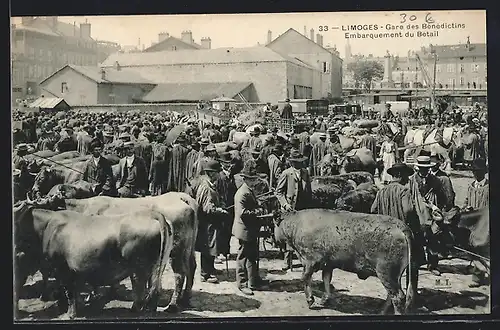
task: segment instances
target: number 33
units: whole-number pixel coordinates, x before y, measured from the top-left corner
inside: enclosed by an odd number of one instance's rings
[[[328,26],[319,26],[319,30],[320,32],[324,32],[328,31]]]

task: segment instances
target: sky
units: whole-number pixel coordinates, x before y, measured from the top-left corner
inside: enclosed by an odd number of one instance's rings
[[[397,33],[401,32],[402,36],[385,36],[381,39],[375,39],[369,36],[359,39],[348,39],[353,53],[378,56],[384,56],[388,50],[395,55],[405,56],[409,50],[416,50],[423,46],[465,43],[469,36],[471,43],[486,43],[486,11],[482,10],[458,11],[356,12],[344,12],[261,14],[187,15],[121,16],[93,16],[59,17],[60,21],[79,24],[87,21],[92,24],[91,31],[93,39],[113,41],[123,45],[139,45],[147,47],[158,40],[158,33],[165,32],[179,38],[183,30],[191,30],[195,41],[199,44],[202,37],[211,37],[212,48],[227,47],[248,47],[266,43],[268,29],[272,31],[273,40],[291,27],[303,34],[305,26],[309,37],[310,30],[314,28],[314,35],[320,32],[323,36],[323,44],[337,47],[342,58],[345,54],[346,38],[344,29],[353,25],[363,25],[367,28],[377,26],[378,30],[366,30],[359,33]],[[435,24],[447,24],[448,28],[440,28],[437,36],[417,36],[418,31],[436,31],[436,28],[424,29],[422,24],[426,23],[426,17],[433,20]],[[328,26],[328,31],[319,32],[320,26]],[[418,30],[408,27],[409,23],[418,26]],[[388,24],[401,30],[388,29]],[[406,32],[413,32],[414,36],[406,36]],[[400,24],[403,17],[406,23]],[[15,23],[21,19],[15,18]],[[452,23],[456,27],[449,27]]]

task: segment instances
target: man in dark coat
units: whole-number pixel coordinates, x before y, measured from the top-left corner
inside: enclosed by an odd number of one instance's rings
[[[17,190],[18,196],[20,200],[25,199],[26,193],[30,191],[30,187],[32,187],[34,180],[33,176],[30,174],[28,161],[24,158],[28,153],[28,145],[23,143],[17,145],[15,149],[15,153],[12,160],[14,170],[19,170],[18,175],[16,180],[18,185],[17,186]]]
[[[251,187],[254,180],[259,178],[255,164],[255,162],[246,162],[241,174],[243,179],[243,183],[236,193],[234,199],[234,221],[232,229],[232,234],[239,240],[239,245],[237,259],[237,265],[236,280],[238,289],[243,293],[247,295],[253,295],[253,291],[261,285],[257,264],[259,250],[258,243],[258,237],[261,225],[257,216],[263,214],[264,210],[259,205],[257,199]]]
[[[119,164],[120,168],[119,176],[117,182],[118,193],[120,197],[135,197],[138,195],[144,196],[148,188],[148,175],[145,160],[135,155],[134,143],[130,141],[124,144],[126,156],[120,160]]]
[[[284,106],[283,110],[281,114],[281,118],[286,119],[293,119],[293,110],[291,105],[290,104],[290,99],[287,98],[285,101],[286,102]]]
[[[447,174],[440,168],[441,162],[438,156],[431,156],[431,161],[436,165],[430,169],[430,173],[439,179],[445,197],[445,201],[443,207],[443,211],[447,212],[455,206],[455,192],[451,180]]]
[[[224,209],[219,195],[216,189],[215,184],[221,170],[220,163],[214,159],[203,162],[202,168],[202,174],[199,179],[198,185],[194,187],[195,193],[195,198],[199,206],[199,225],[196,243],[196,250],[201,253],[201,281],[215,284],[219,282],[216,276],[217,272],[214,266],[215,257],[218,255],[217,246],[217,231],[221,230],[222,224],[221,218],[228,216],[228,212]]]
[[[234,163],[231,156],[230,152],[225,152],[221,154],[220,163],[221,161],[222,168],[216,181],[215,182],[215,187],[220,199],[222,206],[226,209],[234,204],[234,196],[237,190],[234,177],[235,171]],[[233,220],[234,214],[233,215],[234,208],[230,208],[228,216],[223,218],[221,229],[218,234],[217,238],[219,242],[217,245],[218,251],[218,256],[215,261],[217,263],[225,262],[230,252],[231,229],[233,224]]]
[[[186,140],[184,135],[180,135],[177,139],[172,148],[170,154],[168,175],[167,186],[167,191],[171,191],[184,192],[186,188],[186,161],[189,150],[186,146]]]
[[[297,150],[293,150],[288,159],[292,166],[283,171],[277,183],[276,192],[277,197],[282,209],[286,212],[294,210],[300,210],[308,208],[311,203],[312,190],[310,177],[308,172],[305,168],[305,163],[307,159]],[[286,246],[285,263],[283,270],[292,269],[293,252],[291,246]]]
[[[95,184],[94,189],[94,193],[97,195],[112,196],[116,196],[115,182],[114,182],[111,164],[106,158],[101,155],[103,144],[99,139],[94,139],[90,144],[90,150],[93,156],[86,162],[86,166],[83,172],[83,180],[93,184]]]
[[[374,156],[378,154],[377,151],[377,143],[375,138],[370,134],[372,130],[368,129],[367,129],[365,134],[362,136],[360,146],[362,148],[366,148],[370,150]]]

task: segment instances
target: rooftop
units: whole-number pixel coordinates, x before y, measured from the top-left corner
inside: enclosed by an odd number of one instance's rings
[[[58,20],[56,27],[52,27],[51,22],[47,18],[41,17],[35,17],[30,23],[26,25],[22,24],[16,25],[15,29],[31,31],[53,36],[74,37],[80,37],[80,30],[79,25],[75,24],[75,25],[62,22]],[[87,38],[85,39],[94,40],[91,38]]]
[[[174,65],[203,64],[214,63],[212,64],[240,63],[278,62],[291,62],[304,67],[312,68],[312,67],[297,59],[278,54],[269,48],[261,46],[256,47],[238,48],[224,48],[210,49],[190,50],[166,51],[139,53],[119,53],[110,55],[101,65],[105,67],[114,65],[117,60],[122,67],[131,66],[141,66]]]
[[[232,98],[236,96],[245,89],[253,84],[250,82],[232,82],[230,83],[193,83],[171,84],[159,84],[150,92],[142,98],[142,101],[147,102],[157,102],[180,101],[209,101],[222,96]]]
[[[118,70],[114,68],[105,68],[105,79],[102,79],[101,67],[95,66],[88,66],[66,65],[52,74],[39,83],[41,84],[49,79],[53,76],[65,69],[69,68],[76,71],[86,77],[100,84],[106,83],[125,84],[156,84],[149,80],[144,78],[136,72],[132,72],[127,70]]]

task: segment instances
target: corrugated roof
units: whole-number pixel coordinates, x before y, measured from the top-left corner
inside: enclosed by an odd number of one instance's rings
[[[134,71],[126,70],[119,70],[119,71],[114,68],[105,68],[105,79],[102,79],[101,68],[97,66],[79,66],[70,64],[65,66],[58,70],[48,77],[43,80],[40,84],[46,81],[59,72],[68,67],[93,80],[98,83],[131,84],[156,84],[143,77],[138,73]]]
[[[63,98],[54,98],[40,97],[28,106],[30,108],[35,108],[52,109],[54,108],[62,102],[65,102]]]
[[[160,84],[145,96],[141,99],[145,102],[157,102],[180,101],[209,101],[220,96],[234,97],[252,84],[251,82],[233,82],[229,83],[196,83],[174,84]]]
[[[219,64],[224,63],[244,63],[267,62],[283,62],[288,61],[303,66],[311,68],[311,67],[302,62],[292,58],[280,55],[269,48],[261,46],[256,47],[240,48],[224,48],[210,49],[190,50],[166,51],[139,53],[127,53],[123,54],[119,53],[111,54],[102,64],[103,67],[113,66],[117,60],[121,66],[144,66],[167,65],[200,64],[215,63]]]

